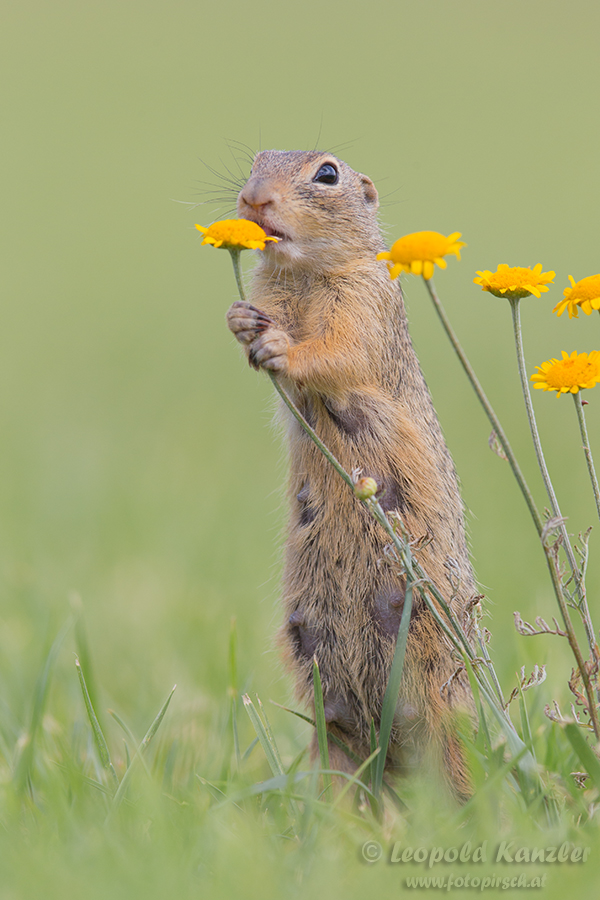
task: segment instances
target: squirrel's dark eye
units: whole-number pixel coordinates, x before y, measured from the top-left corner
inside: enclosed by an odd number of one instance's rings
[[[324,164],[318,171],[313,180],[315,182],[331,185],[336,184],[338,180],[338,171],[334,165],[330,164]]]

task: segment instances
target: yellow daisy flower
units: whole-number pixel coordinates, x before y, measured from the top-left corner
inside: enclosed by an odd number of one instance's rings
[[[537,367],[538,372],[531,376],[531,380],[535,382],[534,387],[548,391],[557,390],[557,398],[563,393],[576,393],[580,390],[594,387],[600,380],[600,351],[593,351],[589,353],[579,353],[573,351],[570,355],[562,350],[562,359],[558,360],[554,358]]]
[[[590,276],[577,282],[570,275],[571,288],[565,288],[564,293],[564,299],[557,304],[553,310],[559,317],[567,308],[569,312],[569,318],[578,317],[578,309],[581,308],[586,315],[590,315],[594,309],[600,311],[600,274],[596,275]]]
[[[221,247],[232,250],[251,249],[264,250],[267,241],[279,241],[276,237],[267,236],[265,231],[257,224],[249,220],[240,219],[218,221],[207,228],[197,224],[195,227],[205,236],[201,244],[210,244],[217,248]]]
[[[389,270],[391,279],[395,280],[402,271],[415,275],[422,275],[426,279],[431,279],[434,271],[434,263],[444,270],[447,266],[444,256],[454,254],[460,261],[460,249],[467,244],[458,240],[462,234],[457,232],[447,237],[432,231],[424,231],[407,235],[395,242],[389,251],[378,253],[377,260],[386,260]]]
[[[549,291],[547,284],[552,282],[555,276],[554,272],[542,273],[542,264],[537,264],[533,269],[521,267],[510,267],[506,264],[499,264],[496,273],[486,270],[477,272],[478,278],[474,278],[474,283],[481,285],[483,290],[491,293],[496,296],[511,299],[520,299],[532,294],[539,298],[542,292]]]

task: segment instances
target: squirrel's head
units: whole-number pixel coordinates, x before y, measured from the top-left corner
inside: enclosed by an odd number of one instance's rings
[[[281,151],[269,150],[256,154],[248,181],[238,196],[238,216],[257,222],[271,236],[279,238],[279,242],[269,242],[264,252],[265,261],[285,267],[327,270],[364,256],[371,256],[381,248],[381,239],[377,223],[378,194],[372,181],[366,176],[353,171],[347,164],[326,152]]]

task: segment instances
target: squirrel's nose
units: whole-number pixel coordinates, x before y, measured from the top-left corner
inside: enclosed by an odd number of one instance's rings
[[[250,179],[240,193],[238,199],[239,203],[247,205],[258,211],[273,202],[276,198],[272,183],[268,180],[259,177]]]

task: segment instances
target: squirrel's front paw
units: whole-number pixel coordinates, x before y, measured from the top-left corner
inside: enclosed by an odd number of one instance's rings
[[[284,372],[287,366],[290,344],[289,339],[285,332],[275,328],[269,328],[263,334],[254,340],[249,352],[249,362],[256,368],[264,368],[276,373]]]
[[[240,342],[244,344],[249,344],[261,335],[268,328],[273,324],[273,320],[268,316],[247,302],[239,301],[235,301],[227,312],[227,323],[229,328]]]

